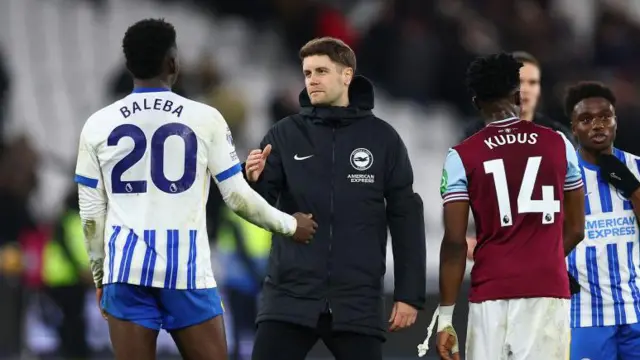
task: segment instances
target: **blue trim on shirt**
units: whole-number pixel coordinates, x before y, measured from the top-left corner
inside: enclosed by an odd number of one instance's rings
[[[599,166],[590,163],[584,160],[581,155],[579,149],[575,151],[576,152],[580,166],[584,167],[590,170],[597,171],[599,170]]]
[[[172,90],[168,88],[159,87],[161,88],[154,88],[140,87],[138,88],[134,88],[132,92],[133,93],[142,93],[161,92],[169,92]]]
[[[93,188],[97,188],[98,184],[98,179],[94,179],[90,178],[80,175],[76,174],[74,178],[74,182],[81,184],[85,186]]]
[[[454,149],[449,149],[444,165],[444,169],[447,174],[447,181],[446,188],[442,196],[450,193],[463,192],[468,192],[468,182],[464,165],[458,152]]]
[[[581,155],[579,149],[577,149],[576,152],[580,165],[585,167],[586,168],[594,171],[598,171],[599,170],[599,166],[595,164],[592,164],[584,160]],[[613,146],[612,151],[613,155],[615,156],[626,165],[625,159],[624,152],[614,147]]]
[[[219,174],[215,175],[216,181],[221,182],[228,179],[237,174],[242,172],[242,167],[240,163],[236,164],[230,168],[219,173]]]

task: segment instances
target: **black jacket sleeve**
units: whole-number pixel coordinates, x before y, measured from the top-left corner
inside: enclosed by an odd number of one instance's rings
[[[263,149],[270,143],[273,149],[267,159],[264,170],[256,183],[251,184],[252,188],[273,206],[276,204],[285,183],[284,171],[282,165],[282,161],[278,146],[274,135],[275,129],[275,125],[265,136],[260,144],[260,148]],[[243,166],[243,172],[246,179],[246,172],[244,172],[244,163]]]
[[[413,192],[413,172],[406,148],[401,138],[396,134],[397,138],[396,143],[391,152],[387,166],[385,180],[385,196],[387,203],[387,220],[391,235],[394,264],[395,280],[394,301],[400,301],[411,305],[418,309],[422,309],[426,298],[426,246],[423,203],[419,195]]]

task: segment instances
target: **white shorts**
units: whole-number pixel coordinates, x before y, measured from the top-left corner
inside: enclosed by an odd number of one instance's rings
[[[545,298],[527,298],[523,299],[497,300],[470,304],[469,312],[466,351],[466,360],[564,360],[568,358],[570,343],[570,326],[569,311],[570,303],[569,299]]]

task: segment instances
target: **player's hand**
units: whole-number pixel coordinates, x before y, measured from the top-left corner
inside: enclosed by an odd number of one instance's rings
[[[97,288],[96,289],[96,298],[98,307],[102,316],[106,321],[107,318],[107,314],[104,310],[101,305],[101,300],[103,293],[103,288],[101,287]]]
[[[467,259],[470,260],[474,260],[474,251],[477,244],[477,241],[475,237],[471,237],[467,236],[466,239],[468,248],[467,251]]]
[[[404,329],[409,327],[415,323],[417,316],[417,309],[410,305],[402,302],[397,301],[394,304],[389,321],[390,325],[389,330],[392,331],[396,331]]]
[[[436,348],[439,356],[441,360],[460,360],[459,346],[458,339],[455,329],[451,326],[447,326],[440,332],[438,332],[436,342]]]
[[[294,241],[305,243],[309,243],[316,231],[318,225],[312,218],[311,214],[298,213],[293,214],[293,216],[297,222],[297,227],[293,237]]]
[[[618,159],[615,155],[607,154],[602,154],[598,156],[597,161],[600,171],[601,176],[610,184],[620,191],[625,198],[630,198],[633,193],[640,188],[640,182],[630,170],[627,165]]]
[[[247,178],[249,182],[257,182],[260,176],[264,169],[266,162],[266,160],[272,150],[272,146],[268,143],[263,150],[259,149],[255,149],[250,152],[245,165],[245,170]]]

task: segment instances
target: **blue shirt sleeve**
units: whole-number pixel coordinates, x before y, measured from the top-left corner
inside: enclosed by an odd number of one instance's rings
[[[442,173],[440,192],[443,199],[444,204],[454,201],[469,201],[466,172],[464,166],[458,152],[454,149],[449,149],[444,165]]]
[[[565,145],[567,165],[566,177],[565,178],[564,191],[569,191],[578,189],[583,186],[582,178],[582,174],[579,166],[578,159],[576,154],[576,150],[566,137],[565,135],[560,132],[558,132],[563,139]]]

